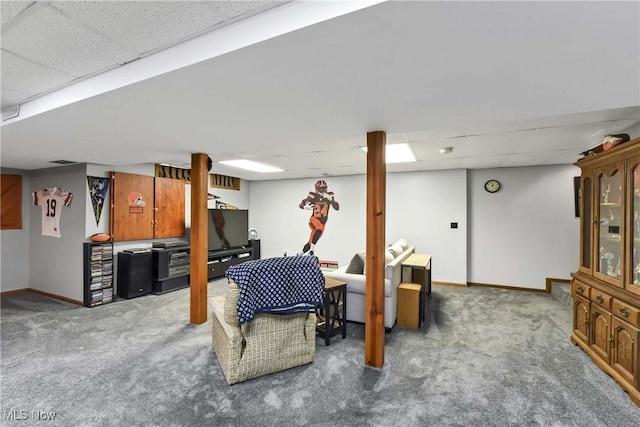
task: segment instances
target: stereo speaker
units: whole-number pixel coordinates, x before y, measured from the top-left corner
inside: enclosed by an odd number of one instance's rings
[[[145,295],[151,293],[152,277],[152,252],[140,253],[134,253],[120,252],[118,255],[118,264],[117,268],[118,272],[117,289],[118,296],[128,299]]]

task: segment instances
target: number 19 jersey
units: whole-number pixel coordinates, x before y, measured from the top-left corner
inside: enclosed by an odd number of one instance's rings
[[[60,220],[63,206],[69,206],[73,194],[56,187],[46,189],[37,191],[32,193],[34,205],[41,206],[42,210],[42,236],[61,237],[60,230]]]

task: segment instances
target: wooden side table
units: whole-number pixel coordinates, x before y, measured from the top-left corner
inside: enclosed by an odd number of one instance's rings
[[[322,337],[324,337],[326,346],[330,345],[330,338],[340,332],[342,333],[342,338],[346,339],[346,287],[348,283],[331,278],[325,278],[325,284],[323,300],[323,307],[317,310],[317,314],[318,322],[316,326],[316,332]]]
[[[421,318],[423,322],[426,318],[426,298],[431,296],[431,255],[414,253],[409,256],[406,260],[402,262],[402,282],[407,283],[418,283],[422,288],[420,305],[421,309]]]
[[[399,327],[411,329],[420,329],[421,319],[423,311],[422,306],[423,302],[421,286],[420,284],[410,283],[400,283],[398,287],[397,314],[397,323]]]

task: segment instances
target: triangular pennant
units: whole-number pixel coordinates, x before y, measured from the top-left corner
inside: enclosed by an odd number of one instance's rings
[[[98,225],[106,196],[108,190],[109,178],[106,178],[87,176],[91,200],[96,221],[96,225]]]

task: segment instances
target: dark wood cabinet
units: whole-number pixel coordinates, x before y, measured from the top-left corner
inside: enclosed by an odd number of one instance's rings
[[[116,172],[111,172],[111,180],[110,233],[114,241],[122,241],[177,237],[185,236],[185,182],[180,180]]]
[[[156,177],[154,181],[154,227],[153,234],[154,238],[180,237],[185,235],[185,182],[181,180]]]
[[[640,407],[640,170],[640,138],[575,162],[581,169],[580,211],[581,215],[580,264],[577,272],[572,273],[573,323],[572,342],[582,348],[598,366],[610,375],[628,392],[631,400]]]

